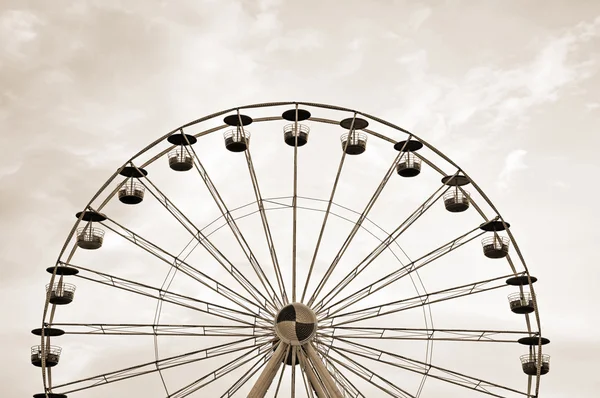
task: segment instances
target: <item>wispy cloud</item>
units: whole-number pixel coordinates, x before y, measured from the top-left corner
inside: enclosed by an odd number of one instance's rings
[[[3,56],[14,57],[20,57],[25,55],[23,51],[25,46],[34,40],[38,36],[37,27],[41,22],[39,18],[33,13],[23,10],[9,10],[0,14],[0,35],[2,46],[0,52]]]
[[[523,170],[528,168],[528,167],[524,160],[526,155],[527,155],[527,151],[522,149],[516,149],[507,155],[504,161],[504,166],[498,176],[497,186],[501,189],[508,189],[512,180],[513,180],[515,174]]]
[[[600,103],[598,102],[593,102],[585,104],[586,108],[587,109],[591,111],[596,109],[600,108]]]
[[[551,35],[524,39],[523,47],[531,50],[520,56],[516,62],[508,62],[506,58],[485,59],[474,65],[458,76],[447,76],[442,69],[430,61],[435,55],[429,48],[416,48],[397,57],[398,73],[407,76],[395,89],[399,100],[396,106],[388,110],[386,116],[401,115],[406,122],[404,126],[438,144],[452,149],[453,143],[458,137],[470,136],[469,144],[462,143],[457,151],[458,161],[470,158],[474,159],[483,147],[502,147],[507,141],[497,139],[501,133],[506,138],[507,128],[512,132],[526,129],[533,113],[541,106],[555,102],[563,93],[574,96],[585,92],[584,82],[598,70],[598,62],[588,50],[600,42],[600,17],[589,21],[585,21]],[[594,109],[593,103],[587,109]]]
[[[299,52],[319,48],[323,46],[323,39],[321,33],[313,29],[300,29],[298,30],[290,31],[286,34],[272,38],[266,45],[266,52],[282,51]]]
[[[408,23],[411,29],[418,30],[432,14],[432,9],[429,7],[423,7],[414,11],[410,14]]]
[[[455,119],[454,122],[464,122],[482,112],[491,113],[487,126],[491,129],[498,130],[514,119],[525,120],[530,109],[545,102],[554,102],[558,97],[558,92],[566,86],[576,84],[590,76],[590,71],[597,66],[594,61],[586,59],[580,60],[580,54],[576,54],[580,45],[593,39],[597,40],[600,34],[600,17],[591,22],[583,22],[555,37],[549,38],[546,43],[530,62],[509,68],[503,68],[495,66],[483,66],[474,68],[467,74],[464,88],[473,93],[471,104],[458,100],[459,93],[455,92],[453,97],[459,101],[452,102],[464,110],[470,110],[460,118]]]

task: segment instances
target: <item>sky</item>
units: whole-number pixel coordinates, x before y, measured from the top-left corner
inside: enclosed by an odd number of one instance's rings
[[[1,345],[4,356],[0,381],[3,397],[24,396],[42,391],[40,372],[29,363],[28,350],[38,340],[28,332],[40,324],[48,275],[44,270],[55,263],[77,213],[115,170],[146,145],[182,124],[218,111],[246,104],[280,101],[300,101],[333,104],[378,116],[405,128],[431,143],[463,168],[491,199],[512,228],[536,284],[543,334],[552,340],[545,352],[552,355],[551,372],[543,377],[540,397],[595,397],[600,386],[594,371],[600,349],[597,284],[600,280],[596,207],[600,113],[600,4],[596,1],[343,1],[179,1],[65,1],[42,2],[2,0],[0,6],[0,254]],[[136,363],[134,356],[153,358],[153,341],[117,337],[106,347],[89,336],[79,336],[65,346],[63,381],[82,372],[108,368],[110,363]],[[246,171],[238,184],[237,172],[245,163],[224,150],[219,132],[198,149],[231,207],[244,205],[252,195]],[[137,322],[152,316],[155,304],[115,297],[115,304],[97,306],[104,291],[92,286],[63,321]],[[328,138],[311,138],[302,168],[309,176],[300,185],[327,200],[339,155],[329,158],[329,145],[338,145],[339,126],[310,125],[312,131],[332,131]],[[209,223],[217,213],[215,207],[197,205],[209,197],[197,176],[186,176],[176,183],[163,160],[150,171],[199,223]],[[107,239],[102,261],[82,254],[81,262],[122,271],[125,278],[165,277],[165,268],[147,273],[150,261],[121,241]],[[264,198],[292,192],[279,187],[284,173],[269,163],[283,157],[280,137],[276,145],[259,134],[259,123],[251,130],[256,149],[254,161],[264,185]],[[457,303],[433,314],[434,320],[453,318],[468,328],[514,321],[504,301],[501,315],[488,315],[482,302],[473,305]],[[365,156],[374,175],[355,162],[346,173],[365,184],[364,192],[372,192],[395,153],[372,138]],[[470,369],[503,355],[504,346],[476,347],[468,352],[436,347],[434,362]],[[159,240],[171,221],[147,200],[131,214],[114,204],[114,213]],[[439,227],[441,212],[428,215],[407,245],[413,253],[442,241],[452,227]],[[466,269],[424,269],[423,280],[428,289],[444,279],[466,284],[473,280]],[[435,186],[411,182],[409,188],[396,185],[396,195],[412,207],[425,199]],[[481,375],[506,380],[519,376],[518,387],[526,382],[518,367],[518,349],[512,361],[503,359],[501,369]],[[367,197],[348,182],[340,189],[350,199],[341,202],[360,212]],[[162,397],[156,378],[146,385],[108,386],[93,393],[127,394],[118,388],[149,388]],[[383,197],[388,206],[375,213],[389,229],[394,196]],[[262,233],[259,217],[240,222],[241,229],[257,228],[256,245]],[[182,250],[181,236],[174,232],[164,242]],[[357,245],[370,246],[369,236],[357,235]],[[335,220],[331,230],[347,231],[347,224]],[[169,352],[182,343],[165,341],[163,351]],[[190,316],[172,307],[171,319]],[[181,291],[195,289],[178,276]],[[423,172],[423,181],[435,182],[437,176]],[[220,231],[214,236],[225,244],[229,236]],[[304,233],[314,232],[307,214]],[[460,388],[445,396],[466,396]],[[290,220],[275,217],[283,229]],[[436,396],[434,386],[421,396]]]

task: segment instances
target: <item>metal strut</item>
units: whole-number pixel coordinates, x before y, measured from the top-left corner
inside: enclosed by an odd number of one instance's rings
[[[280,342],[271,358],[267,363],[258,379],[249,393],[247,398],[263,398],[266,394],[270,387],[284,361],[287,354],[292,350],[292,356],[295,361],[296,354],[301,367],[306,374],[318,398],[343,398],[343,395],[339,389],[335,381],[311,343],[304,344],[301,349],[296,350],[296,347]],[[295,387],[292,383],[292,396],[295,392]]]

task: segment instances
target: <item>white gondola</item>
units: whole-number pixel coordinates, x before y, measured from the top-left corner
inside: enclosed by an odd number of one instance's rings
[[[492,259],[503,258],[508,254],[510,241],[507,237],[497,236],[499,235],[493,235],[495,236],[490,236],[483,239],[482,242],[483,251],[485,256]]]
[[[83,249],[94,250],[102,247],[105,231],[97,227],[92,227],[90,222],[90,224],[83,227],[77,229],[77,245]]]
[[[46,346],[44,351],[41,346],[37,345],[32,347],[31,348],[31,362],[34,366],[38,367],[42,367],[42,359],[45,358],[45,367],[52,367],[56,366],[59,362],[62,348],[57,346]]]
[[[545,354],[542,355],[541,366],[539,366],[538,355],[534,353],[530,354],[527,354],[520,357],[522,368],[525,374],[532,376],[536,376],[539,369],[540,375],[544,375],[548,373],[550,369],[550,356]]]
[[[366,149],[367,139],[367,135],[364,133],[356,131],[346,133],[342,134],[340,138],[341,142],[342,148],[347,154],[352,155],[362,154]]]
[[[62,305],[71,303],[73,300],[76,288],[76,286],[69,283],[57,282],[51,286],[47,284],[46,289],[49,294],[49,302],[52,304]]]
[[[250,132],[240,127],[236,127],[225,132],[224,135],[225,145],[228,150],[234,152],[241,152],[245,151],[248,147],[250,139]]]
[[[444,194],[443,199],[446,210],[453,213],[466,211],[470,205],[470,197],[469,193],[465,191],[461,191],[457,186]]]
[[[118,197],[121,202],[125,204],[137,204],[143,201],[145,189],[143,185],[140,182],[134,181],[134,178],[129,178],[129,180],[125,182],[121,188],[118,193]]]
[[[421,159],[412,153],[407,151],[398,164],[396,169],[398,174],[403,177],[414,177],[420,174],[421,170]]]
[[[184,146],[180,146],[168,152],[168,157],[169,165],[172,170],[179,171],[186,171],[190,170],[193,166],[193,157],[190,150],[185,148]]]
[[[310,130],[308,126],[298,123],[296,128],[296,123],[285,125],[283,129],[284,135],[284,140],[287,145],[294,146],[296,145],[296,139],[298,147],[305,145],[307,143]]]

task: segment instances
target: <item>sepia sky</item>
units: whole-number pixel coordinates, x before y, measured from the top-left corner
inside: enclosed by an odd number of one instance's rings
[[[597,0],[501,1],[387,1],[182,0],[177,2],[130,0],[33,1],[1,0],[0,5],[0,287],[1,342],[0,391],[3,397],[29,396],[42,390],[40,372],[29,363],[29,348],[39,341],[28,332],[40,325],[48,276],[44,269],[54,264],[78,212],[114,171],[139,150],[177,126],[222,109],[259,102],[300,101],[335,104],[373,114],[401,126],[428,140],[462,167],[478,183],[511,224],[532,275],[538,277],[537,289],[543,334],[553,341],[544,351],[552,356],[551,372],[542,379],[541,398],[596,397],[600,388],[597,374],[600,345],[598,305],[600,301],[598,178],[600,171],[600,4]],[[82,352],[85,361],[92,363],[99,354]],[[215,164],[228,161],[214,154]],[[503,354],[500,346],[490,355]]]

